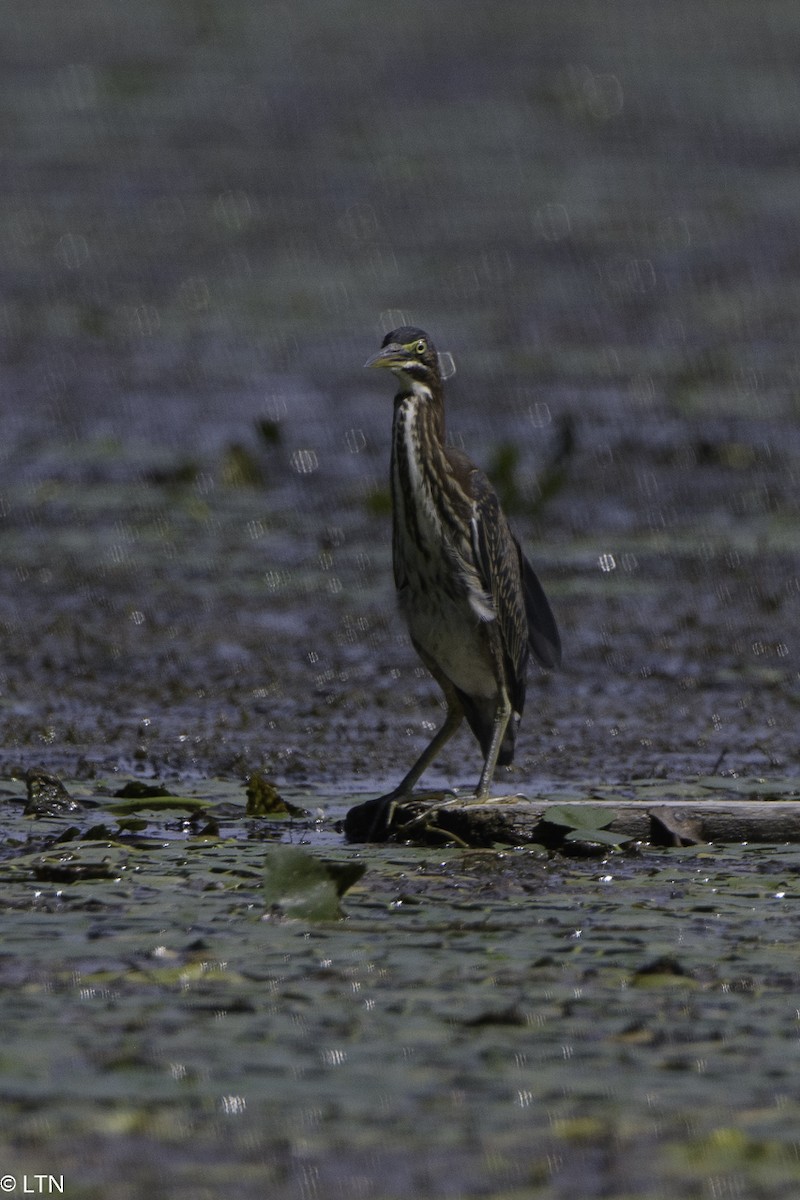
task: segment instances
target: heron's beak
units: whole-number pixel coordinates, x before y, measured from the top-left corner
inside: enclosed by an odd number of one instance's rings
[[[396,368],[402,365],[408,358],[408,351],[398,344],[391,344],[382,348],[375,354],[370,357],[364,364],[365,368],[377,367],[388,368]]]

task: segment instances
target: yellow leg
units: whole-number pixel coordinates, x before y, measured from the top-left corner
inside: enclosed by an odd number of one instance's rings
[[[396,788],[386,795],[367,801],[349,810],[345,819],[345,835],[351,840],[377,841],[384,840],[390,827],[397,803],[410,796],[417,781],[458,729],[464,719],[460,707],[449,705],[445,722]],[[499,750],[499,741],[494,761]]]
[[[498,701],[493,724],[491,741],[485,759],[484,765],[476,791],[476,797],[480,799],[486,799],[489,794],[500,750],[512,713],[511,705],[506,691],[502,688]]]

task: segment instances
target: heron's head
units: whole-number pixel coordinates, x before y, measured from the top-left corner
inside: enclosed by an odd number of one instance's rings
[[[432,393],[441,387],[441,376],[437,351],[430,338],[423,330],[408,325],[389,332],[384,338],[381,349],[367,360],[364,367],[381,367],[390,369],[412,391],[423,387]]]

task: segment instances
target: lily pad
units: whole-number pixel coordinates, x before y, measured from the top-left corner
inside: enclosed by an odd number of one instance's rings
[[[247,802],[246,807],[246,816],[251,817],[277,817],[294,816],[301,817],[307,815],[306,810],[286,800],[280,793],[276,785],[266,778],[259,772],[253,772],[248,779],[246,789]]]
[[[588,805],[553,805],[544,810],[542,817],[544,822],[569,829],[562,839],[566,843],[590,843],[602,846],[618,846],[631,839],[623,834],[613,832],[607,828],[613,822],[615,813],[604,806]]]
[[[278,846],[268,852],[266,857],[263,889],[266,903],[273,914],[311,921],[328,921],[341,919],[343,914],[338,902],[340,897],[362,876],[366,868],[363,863],[356,862],[345,864],[325,862],[295,846]]]
[[[127,866],[130,855],[112,843],[104,842],[72,843],[67,847],[56,849],[40,854],[34,854],[17,857],[6,869],[16,875],[29,875],[36,880],[65,884],[91,880],[110,880],[118,878]]]
[[[572,830],[602,830],[614,820],[614,814],[604,807],[589,805],[555,805],[547,807],[543,814],[543,819],[553,824],[564,826]]]
[[[781,779],[769,780],[762,778],[735,778],[723,776],[700,777],[696,783],[701,789],[734,793],[742,796],[781,800],[797,799],[800,795],[800,779]]]
[[[106,806],[108,811],[114,815],[124,817],[144,811],[159,812],[186,811],[192,814],[200,813],[213,807],[214,802],[196,797],[184,797],[168,795],[157,796],[136,798]]]
[[[593,827],[570,830],[565,836],[565,842],[572,842],[591,843],[613,847],[619,846],[632,839],[624,834],[616,833],[608,829]]]
[[[133,780],[127,782],[112,794],[119,799],[140,799],[171,796],[175,794],[161,784],[151,785],[138,780]]]

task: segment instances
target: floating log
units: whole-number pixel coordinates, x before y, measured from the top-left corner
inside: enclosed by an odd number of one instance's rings
[[[603,809],[608,813],[608,823],[595,822],[603,834],[616,835],[620,844],[630,841],[675,846],[709,843],[777,843],[800,842],[800,800],[744,800],[711,798],[698,801],[661,799],[657,801],[588,799],[569,801],[569,809],[579,813],[583,805],[594,814]],[[432,840],[445,841],[449,835],[458,842],[478,848],[500,844],[516,845],[537,844],[558,848],[566,840],[592,842],[591,830],[574,829],[548,819],[548,812],[560,807],[551,799],[543,803],[518,796],[506,796],[483,801],[455,798],[423,806],[415,800],[398,806],[389,832],[400,840],[429,844]],[[604,844],[615,840],[603,835]]]

